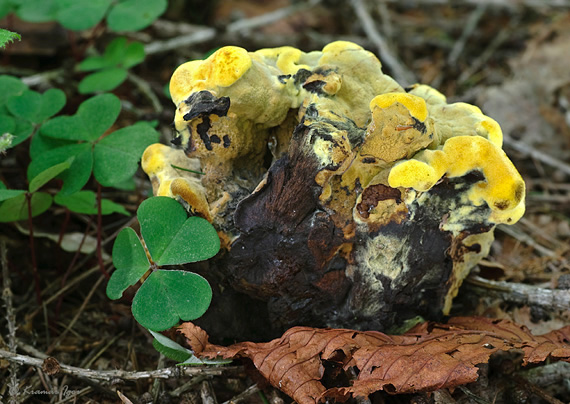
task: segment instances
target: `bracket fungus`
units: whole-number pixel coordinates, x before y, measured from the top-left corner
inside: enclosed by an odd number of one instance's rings
[[[249,52],[237,47],[223,47],[205,60],[184,63],[173,74],[169,89],[176,107],[174,148],[161,145],[150,145],[143,158],[143,168],[153,181],[154,193],[178,198],[190,212],[212,221],[221,236],[224,251],[210,263],[233,289],[264,302],[271,322],[277,329],[296,324],[323,326],[384,329],[394,323],[419,314],[433,318],[449,312],[452,300],[470,269],[488,253],[496,223],[514,224],[524,213],[525,184],[503,150],[500,126],[476,107],[463,103],[448,104],[444,95],[424,84],[404,88],[382,71],[380,61],[372,53],[353,43],[340,41],[325,46],[322,51],[305,53],[290,46]],[[204,176],[174,169],[171,165],[200,168]]]

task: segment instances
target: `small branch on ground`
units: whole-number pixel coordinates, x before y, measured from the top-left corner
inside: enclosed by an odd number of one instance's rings
[[[494,295],[507,302],[538,307],[551,310],[567,310],[570,305],[570,290],[560,290],[546,289],[530,285],[501,281],[493,281],[475,275],[471,275],[466,279],[466,283],[475,291],[482,290],[485,295]]]
[[[351,0],[351,4],[358,18],[362,24],[362,27],[368,37],[377,47],[380,60],[391,69],[395,80],[401,83],[405,86],[413,84],[417,81],[414,74],[404,66],[392,52],[389,48],[386,42],[375,27],[375,23],[367,10],[363,0]]]
[[[509,136],[505,135],[504,140],[505,145],[521,153],[548,165],[570,175],[570,164],[564,162],[555,158],[528,145],[523,142],[518,141],[513,139]]]
[[[235,34],[241,31],[249,30],[272,24],[291,15],[302,11],[304,12],[320,3],[320,0],[312,0],[314,1],[303,2],[296,4],[254,17],[236,21],[228,25],[225,31],[228,33]],[[162,53],[206,42],[215,38],[218,34],[217,30],[213,28],[205,27],[203,29],[186,35],[182,35],[165,41],[155,41],[145,46],[145,53],[148,55]]]
[[[189,367],[183,366],[174,366],[161,369],[145,371],[105,370],[99,370],[85,369],[67,365],[60,364],[60,373],[78,377],[97,380],[112,381],[116,379],[127,380],[153,379],[157,378],[162,379],[178,378],[186,376],[194,377],[198,375],[219,376],[228,373],[234,373],[243,371],[242,366],[209,366],[203,367],[193,366]],[[41,368],[44,361],[40,359],[24,355],[13,353],[0,348],[0,357],[14,363]]]
[[[7,339],[9,352],[16,353],[16,325],[15,316],[12,299],[11,281],[8,266],[6,242],[3,238],[0,238],[0,262],[2,273],[3,282],[2,289],[2,297],[6,311],[6,316],[8,332]],[[9,369],[8,391],[9,397],[8,403],[11,404],[17,403],[17,397],[19,390],[19,384],[17,374],[17,365],[11,362]]]

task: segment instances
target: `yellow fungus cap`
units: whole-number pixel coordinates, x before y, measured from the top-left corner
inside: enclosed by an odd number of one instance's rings
[[[372,99],[369,105],[371,112],[376,107],[383,108],[387,108],[395,103],[399,103],[407,108],[412,116],[423,122],[427,118],[428,112],[425,101],[423,98],[407,93],[387,93],[379,95]]]
[[[247,51],[241,47],[231,46],[226,46],[218,50],[205,60],[188,62],[183,64],[176,69],[171,79],[169,89],[173,100],[176,106],[193,92],[199,91],[205,89],[213,89],[216,87],[227,87],[232,85],[248,71],[252,65],[252,61]]]
[[[478,134],[487,137],[489,141],[490,141],[498,147],[502,147],[503,141],[503,134],[499,124],[493,119],[488,117],[484,116],[484,119],[477,124],[476,130]]]
[[[211,222],[212,219],[208,203],[205,196],[205,192],[199,180],[190,172],[175,168],[174,166],[192,170],[199,168],[191,165],[192,161],[186,157],[182,150],[178,150],[162,144],[153,144],[148,147],[143,154],[141,161],[142,168],[151,180],[153,187],[153,193],[157,196],[165,196],[175,198],[179,198],[187,204],[192,211],[200,215]]]
[[[326,45],[322,50],[323,53],[337,53],[342,51],[353,50],[360,50],[364,49],[360,46],[352,42],[346,41],[336,41]]]
[[[391,169],[388,180],[391,187],[399,187],[412,188],[418,191],[427,191],[444,175],[451,177],[457,177],[462,176],[473,170],[481,170],[486,180],[474,184],[468,194],[471,202],[477,206],[485,202],[493,212],[489,220],[495,223],[507,223],[511,224],[519,220],[524,212],[525,185],[519,173],[503,151],[492,142],[482,137],[476,136],[459,136],[448,139],[441,150],[432,151],[426,150],[417,154],[414,159],[406,160],[397,164]]]

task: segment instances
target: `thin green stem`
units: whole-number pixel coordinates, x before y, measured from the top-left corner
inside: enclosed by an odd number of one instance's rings
[[[171,167],[177,169],[184,171],[189,172],[200,175],[205,175],[205,173],[200,171],[197,171],[185,168],[171,164]]]

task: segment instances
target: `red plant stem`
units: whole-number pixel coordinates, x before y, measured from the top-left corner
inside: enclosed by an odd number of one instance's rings
[[[76,62],[80,62],[82,60],[82,56],[81,51],[78,47],[77,45],[76,36],[74,32],[70,30],[67,30],[67,33],[71,48],[73,56]]]
[[[76,262],[79,257],[83,245],[85,241],[89,231],[92,221],[92,215],[90,215],[89,220],[87,224],[86,229],[72,260],[63,276],[60,284],[62,288],[65,286],[68,277]],[[54,323],[58,321],[59,315],[62,302],[64,295],[63,297],[63,293],[59,298],[56,306]],[[69,213],[69,210],[66,211]]]
[[[58,247],[61,247],[62,239],[63,241],[63,236],[65,235],[65,231],[69,222],[70,218],[70,210],[66,208],[65,209],[66,215],[63,223],[61,228],[57,243]]]
[[[103,262],[102,253],[102,224],[101,195],[101,186],[98,182],[97,187],[97,211],[98,209],[97,216],[97,254],[99,266],[101,271],[108,280],[110,277],[109,273],[106,270]]]
[[[28,219],[29,235],[31,254],[32,268],[34,279],[36,298],[38,305],[42,304],[41,290],[39,276],[37,266],[37,262],[35,253],[34,238],[33,228],[32,213],[32,207],[31,203],[32,193],[26,193],[26,198],[28,213]]]

